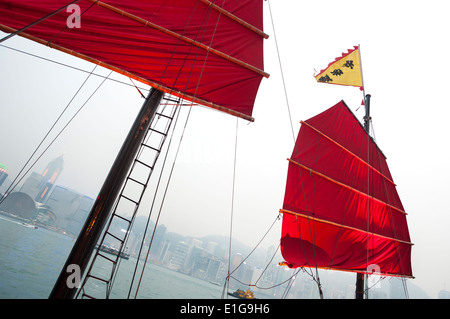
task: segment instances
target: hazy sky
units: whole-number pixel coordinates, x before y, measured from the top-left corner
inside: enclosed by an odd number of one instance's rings
[[[450,276],[446,266],[450,263],[450,210],[447,199],[450,193],[448,164],[450,160],[448,122],[450,107],[446,93],[450,48],[447,34],[450,27],[446,1],[296,1],[270,1],[295,135],[298,131],[300,122],[322,111],[343,99],[360,120],[364,114],[363,107],[358,110],[363,94],[356,88],[318,84],[312,75],[347,50],[360,43],[366,92],[372,95],[371,110],[377,143],[384,152],[406,212],[413,245],[412,256],[414,282],[435,298],[441,289],[450,287]],[[268,5],[265,0],[265,32],[271,36],[265,43],[265,70],[272,75],[262,81],[254,108],[255,123],[251,123],[198,106],[193,108],[180,150],[161,219],[170,231],[195,236],[229,233],[236,129],[238,121],[237,161],[233,223],[233,236],[251,246],[255,245],[274,220],[282,206],[288,159],[294,143],[278,63]],[[10,178],[16,175],[88,74],[0,47],[0,163],[6,164]],[[108,80],[32,170],[41,172],[49,161],[64,153],[65,167],[57,183],[95,197],[143,100],[135,88]],[[95,66],[15,36],[2,44],[90,71]],[[103,79],[93,76],[67,112],[63,124],[76,111]],[[279,244],[281,220],[270,234],[265,246]],[[182,124],[175,134],[173,151],[177,147]],[[107,75],[110,71],[98,68],[95,72]],[[129,79],[114,75],[116,79],[129,83]],[[181,115],[187,115],[187,107]]]

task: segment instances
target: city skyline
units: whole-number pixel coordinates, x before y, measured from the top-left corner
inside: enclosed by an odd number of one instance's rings
[[[0,208],[9,213],[29,220],[42,226],[46,226],[63,233],[67,233],[77,237],[92,206],[94,199],[70,189],[61,186],[55,183],[63,170],[63,154],[48,163],[44,170],[40,173],[33,171],[23,177],[25,178],[13,185],[13,181],[8,180],[8,185],[4,185],[3,189],[2,200]],[[27,210],[22,209],[23,203],[27,203]]]

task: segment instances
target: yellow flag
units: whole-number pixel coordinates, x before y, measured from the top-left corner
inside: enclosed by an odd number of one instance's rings
[[[360,60],[359,47],[355,45],[354,49],[348,50],[348,53],[344,54],[340,57],[336,58],[335,61],[330,63],[326,69],[321,71],[319,74],[315,75],[316,80],[319,82],[342,85],[360,87],[362,90],[363,84],[361,72],[361,64]]]

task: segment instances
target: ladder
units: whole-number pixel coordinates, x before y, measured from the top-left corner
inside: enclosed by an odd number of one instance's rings
[[[101,298],[109,298],[121,258],[129,259],[126,246],[135,218],[159,156],[169,132],[172,123],[182,99],[164,96],[136,156],[114,206],[112,213],[93,255],[89,268],[80,288],[77,293],[77,297],[92,299]]]

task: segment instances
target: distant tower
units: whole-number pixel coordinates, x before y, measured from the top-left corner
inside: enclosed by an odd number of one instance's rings
[[[0,187],[6,179],[8,175],[6,172],[6,166],[2,164],[0,164]]]
[[[49,163],[47,167],[44,171],[42,175],[42,181],[39,187],[39,191],[36,197],[35,196],[35,201],[43,203],[46,198],[60,174],[63,168],[63,155],[60,156]]]

